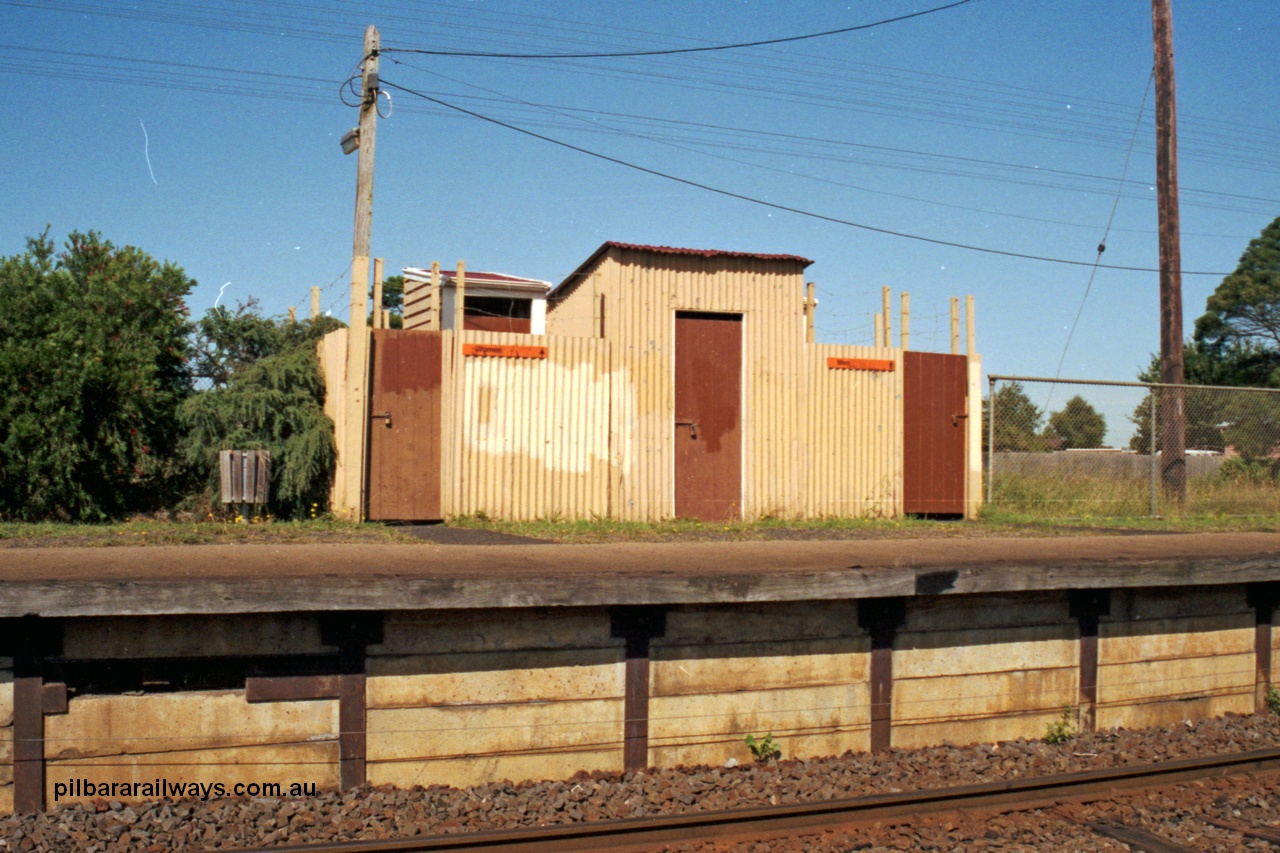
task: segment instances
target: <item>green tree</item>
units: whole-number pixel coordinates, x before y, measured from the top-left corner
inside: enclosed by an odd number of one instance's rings
[[[0,259],[0,515],[29,519],[97,520],[160,507],[180,488],[182,470],[177,458],[177,408],[191,391],[187,367],[189,323],[184,299],[195,284],[178,265],[157,262],[135,246],[117,247],[94,232],[69,234],[64,251],[57,253],[46,232],[28,240],[25,253]]]
[[[225,387],[233,376],[244,371],[259,359],[281,350],[283,341],[279,325],[259,313],[257,299],[251,298],[232,311],[225,306],[214,306],[197,323],[193,345],[194,355],[191,370],[194,377],[204,380],[213,388]]]
[[[233,377],[243,373],[262,358],[284,352],[299,346],[312,344],[328,331],[343,326],[342,322],[330,317],[320,317],[302,321],[284,321],[262,316],[257,298],[251,297],[232,311],[221,305],[209,310],[197,323],[191,372],[198,379],[205,380],[211,388],[226,387]]]
[[[1223,421],[1223,408],[1228,399],[1222,392],[1191,388],[1183,391],[1186,432],[1184,445],[1189,449],[1224,451],[1224,438],[1220,425]],[[1244,362],[1227,362],[1207,350],[1201,342],[1190,341],[1184,347],[1185,378],[1188,385],[1232,385],[1251,384],[1231,380],[1240,378]],[[1142,454],[1151,452],[1151,414],[1152,394],[1145,395],[1128,419],[1136,427],[1129,443],[1129,448]],[[1152,355],[1149,365],[1137,375],[1140,382],[1159,383],[1160,360],[1158,355]],[[1160,435],[1157,428],[1156,451],[1161,450]],[[1162,389],[1157,393],[1167,393]]]
[[[1103,416],[1080,396],[1076,395],[1066,402],[1063,409],[1050,415],[1048,425],[1050,437],[1060,440],[1063,449],[1080,448],[1101,448],[1106,432],[1106,424]]]
[[[324,389],[315,348],[317,339],[343,323],[326,316],[298,322],[261,317],[253,300],[234,312],[213,308],[200,322],[202,336],[201,362],[214,383],[213,388],[193,396],[182,405],[179,415],[185,432],[185,460],[214,493],[218,488],[218,453],[225,449],[265,449],[272,453],[269,507],[275,515],[305,517],[312,503],[326,505],[336,457],[332,423],[323,412]]]
[[[1196,320],[1194,339],[1209,346],[1229,349],[1241,345],[1260,346],[1272,352],[1280,351],[1280,216],[1263,229],[1259,237],[1252,240],[1242,255],[1235,271],[1224,279],[1207,301],[1205,314]]]
[[[1003,383],[995,393],[994,407],[995,411],[994,440],[996,452],[1011,452],[1044,451],[1048,449],[1042,430],[1044,416],[1042,410],[1033,404],[1019,382]],[[983,432],[984,452],[989,450],[991,399],[983,400]]]

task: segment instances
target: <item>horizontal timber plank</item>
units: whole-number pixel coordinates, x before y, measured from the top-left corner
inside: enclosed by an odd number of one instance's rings
[[[49,617],[344,610],[408,610],[773,602],[1074,589],[1233,584],[1280,579],[1280,533],[1054,537],[1038,539],[969,539],[512,546],[326,545],[247,546],[243,545],[0,549],[0,618],[36,614]]]

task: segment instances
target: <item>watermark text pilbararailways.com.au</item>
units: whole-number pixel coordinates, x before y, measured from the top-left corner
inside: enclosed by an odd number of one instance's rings
[[[133,782],[96,782],[86,779],[74,778],[68,781],[53,783],[53,799],[55,803],[65,798],[76,799],[98,797],[148,800],[163,799],[199,798],[206,800],[227,797],[314,797],[317,793],[317,783],[239,782],[233,783],[211,782],[174,782],[163,778]]]

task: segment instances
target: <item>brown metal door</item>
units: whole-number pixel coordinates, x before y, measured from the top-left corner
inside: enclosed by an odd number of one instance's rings
[[[373,520],[437,520],[441,518],[441,425],[442,348],[440,332],[377,329],[372,331],[368,487],[368,519]]]
[[[675,516],[713,521],[741,519],[742,483],[741,373],[742,369],[742,324],[741,315],[677,312],[675,324]]]
[[[904,509],[906,513],[951,515],[964,513],[965,451],[967,412],[967,361],[965,356],[908,351],[904,353]]]

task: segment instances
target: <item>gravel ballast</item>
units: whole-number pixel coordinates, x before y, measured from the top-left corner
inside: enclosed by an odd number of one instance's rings
[[[362,788],[304,799],[223,799],[127,803],[106,800],[60,806],[42,814],[0,817],[0,851],[28,853],[75,850],[93,853],[185,851],[440,834],[803,802],[978,783],[1280,747],[1280,716],[1235,716],[1137,731],[1116,730],[1082,735],[1059,746],[1031,740],[962,747],[948,745],[875,754],[849,753],[839,757],[782,761],[777,764],[656,769],[643,772],[579,774],[569,780],[486,784],[463,790],[438,785],[408,790]]]

